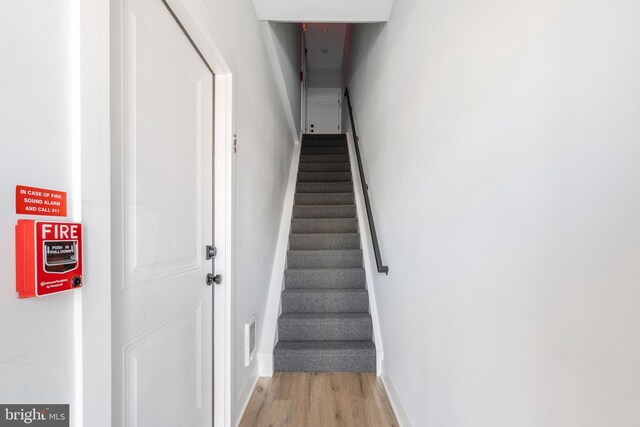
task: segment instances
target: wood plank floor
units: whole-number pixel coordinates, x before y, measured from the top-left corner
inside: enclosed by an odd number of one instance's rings
[[[394,427],[398,424],[381,381],[374,374],[366,373],[277,373],[271,378],[260,378],[256,386],[239,427]]]

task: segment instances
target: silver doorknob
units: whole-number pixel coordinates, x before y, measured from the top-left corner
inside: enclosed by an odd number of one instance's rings
[[[222,276],[220,275],[215,275],[211,273],[208,273],[207,275],[206,282],[208,286],[210,286],[214,283],[218,285],[220,285],[222,281]]]

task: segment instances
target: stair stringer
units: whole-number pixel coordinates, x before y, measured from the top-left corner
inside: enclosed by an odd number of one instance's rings
[[[292,219],[301,147],[300,143],[296,141],[293,151],[290,172],[288,179],[275,253],[273,263],[263,323],[257,350],[258,372],[260,377],[272,377],[274,370],[274,348],[277,342],[278,319],[281,311],[281,297],[284,287],[284,278]]]
[[[366,285],[369,296],[370,313],[372,318],[373,334],[373,339],[376,349],[376,373],[378,377],[382,376],[382,369],[384,356],[383,345],[373,279],[373,274],[379,274],[372,264],[372,253],[370,244],[371,240],[371,235],[368,226],[368,219],[364,199],[362,183],[360,178],[353,136],[351,132],[346,133],[349,155],[349,159],[351,166],[355,200],[358,222],[358,226],[361,239],[361,246],[363,253],[363,264],[366,274]]]

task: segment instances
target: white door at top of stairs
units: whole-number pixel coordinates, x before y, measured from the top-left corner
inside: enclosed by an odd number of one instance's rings
[[[333,134],[341,133],[340,125],[341,123],[341,88],[308,88],[308,133]]]

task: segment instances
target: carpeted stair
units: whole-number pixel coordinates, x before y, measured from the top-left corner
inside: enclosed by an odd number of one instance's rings
[[[331,371],[376,372],[376,352],[372,337],[372,321],[369,311],[369,300],[366,288],[352,180],[347,144],[345,135],[324,135],[314,134],[303,137],[285,276],[285,284],[281,302],[282,312],[278,321],[278,342],[274,350],[274,371]]]

